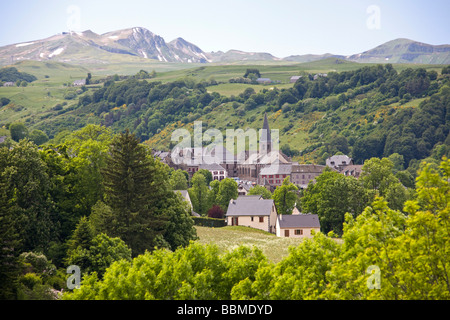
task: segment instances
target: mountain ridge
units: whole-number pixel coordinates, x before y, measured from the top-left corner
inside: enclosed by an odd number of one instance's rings
[[[206,52],[196,45],[180,37],[168,42],[162,37],[145,28],[139,27],[133,27],[100,34],[87,30],[80,32],[64,32],[42,39],[8,45],[0,47],[0,65],[6,65],[23,60],[53,60],[70,63],[86,63],[97,62],[108,63],[111,58],[108,54],[127,55],[170,63],[225,63],[239,61],[278,61],[309,62],[329,58],[334,58],[363,63],[411,63],[450,64],[450,44],[432,45],[404,38],[395,39],[363,52],[345,56],[331,53],[317,54],[292,55],[282,58],[276,57],[266,52],[247,52],[235,49],[224,51]]]

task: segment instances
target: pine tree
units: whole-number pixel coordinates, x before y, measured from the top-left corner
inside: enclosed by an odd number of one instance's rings
[[[132,250],[133,255],[138,255],[148,249],[152,249],[157,235],[163,234],[166,218],[157,210],[158,197],[161,192],[157,179],[158,175],[154,162],[150,159],[144,146],[139,144],[138,139],[127,130],[115,138],[111,146],[106,168],[102,171],[104,182],[106,204],[111,207],[114,218],[114,222],[107,235],[121,238]]]

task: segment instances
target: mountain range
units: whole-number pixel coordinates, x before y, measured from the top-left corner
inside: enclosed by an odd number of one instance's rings
[[[364,63],[412,63],[435,64],[450,64],[450,45],[431,45],[407,39],[398,39],[387,42],[367,51],[347,56],[329,53],[320,55],[311,54],[305,55],[293,55],[283,58],[279,58],[265,52],[247,52],[236,50],[209,52],[205,52],[195,45],[182,38],[177,38],[167,43],[162,37],[142,27],[136,27],[110,32],[100,35],[90,30],[79,32],[63,32],[45,39],[37,40],[0,47],[0,65],[7,65],[24,60],[36,60],[40,61],[51,60],[76,64],[107,63],[114,57],[118,55],[122,58],[132,57],[157,60],[162,62],[181,63],[226,63],[238,61],[281,61],[308,62],[333,57],[340,59]]]

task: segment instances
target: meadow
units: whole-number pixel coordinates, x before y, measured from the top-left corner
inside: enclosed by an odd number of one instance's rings
[[[254,245],[261,250],[270,262],[276,263],[280,261],[289,254],[289,247],[298,245],[304,240],[297,238],[282,238],[270,233],[252,228],[240,226],[228,226],[220,228],[213,228],[196,226],[197,234],[199,238],[199,242],[203,244],[215,244],[219,249],[221,253],[232,250],[242,245],[253,247]]]

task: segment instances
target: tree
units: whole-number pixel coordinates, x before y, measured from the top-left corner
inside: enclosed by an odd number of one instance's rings
[[[12,139],[17,142],[22,139],[26,138],[28,134],[28,130],[24,124],[20,122],[18,122],[10,124],[9,128],[11,136],[11,140]]]
[[[292,210],[293,210],[296,203],[297,197],[296,193],[298,189],[292,182],[291,184],[289,177],[286,177],[283,181],[282,185],[277,187],[274,192],[273,195],[274,202],[277,209],[277,214],[292,214]]]
[[[208,211],[208,217],[213,218],[222,219],[224,216],[224,212],[221,208],[221,207],[217,205],[213,205]]]
[[[37,145],[39,145],[43,144],[49,140],[49,139],[46,133],[40,130],[35,129],[29,134],[28,138],[32,141]]]
[[[72,191],[76,198],[77,202],[75,206],[78,218],[84,215],[89,216],[92,207],[97,201],[102,200],[104,191],[102,170],[106,168],[107,162],[106,161],[113,136],[110,129],[99,125],[89,125],[76,131],[68,138],[64,144],[60,146],[61,151],[66,150],[67,156],[65,159],[66,164],[71,172],[72,186]]]
[[[251,69],[247,69],[245,75],[244,73],[244,78],[250,77],[253,74],[256,78],[260,78],[261,76],[261,75],[258,69],[250,68]]]
[[[219,190],[217,197],[217,202],[224,212],[227,212],[228,206],[231,199],[237,199],[238,195],[238,187],[237,183],[234,179],[228,178],[226,178],[220,181]]]
[[[264,198],[262,199],[270,199],[272,198],[272,194],[269,190],[264,187],[260,185],[255,185],[248,191],[248,195],[260,195]]]
[[[210,189],[208,193],[208,205],[210,209],[213,206],[218,204],[218,197],[220,185],[220,181],[218,180],[212,180],[210,184]]]
[[[316,178],[316,183],[310,183],[304,193],[304,195],[301,199],[301,207],[303,211],[318,215],[321,227],[321,231],[326,234],[331,231],[338,235],[342,235],[344,219],[347,212],[354,217],[358,216],[373,197],[369,191],[364,189],[362,185],[357,179],[352,176],[345,176],[340,173],[325,169],[323,173]]]
[[[121,238],[131,249],[134,255],[142,254],[146,249],[153,249],[157,235],[163,235],[165,219],[156,209],[161,191],[158,186],[162,183],[155,179],[157,175],[157,168],[150,160],[144,146],[140,145],[138,139],[127,130],[115,138],[112,143],[106,167],[102,170],[106,204],[110,206],[114,217],[111,231],[108,229],[108,235]]]
[[[81,246],[76,247],[68,252],[67,265],[75,265],[79,266],[82,273],[85,277],[88,273],[96,272],[101,279],[106,270],[113,262],[122,260],[131,261],[131,251],[124,242],[119,238],[111,238],[103,233],[95,236],[90,241],[89,246],[85,247]]]
[[[2,147],[0,155],[0,170],[5,187],[6,197],[13,212],[20,222],[20,226],[16,231],[20,231],[20,235],[23,242],[23,249],[27,251],[38,250],[45,252],[49,247],[50,242],[56,238],[59,232],[59,225],[55,210],[54,203],[49,194],[49,177],[47,172],[48,168],[42,159],[39,151],[36,145],[24,138],[10,150]]]
[[[194,211],[201,215],[206,215],[208,208],[209,210],[208,201],[208,195],[209,191],[206,183],[206,179],[204,175],[200,173],[196,172],[191,179],[191,183],[192,187],[188,190],[189,194],[193,207]]]
[[[173,190],[187,190],[188,188],[188,183],[185,175],[181,169],[177,169],[179,170],[173,171],[171,173],[169,183]]]
[[[386,199],[391,209],[400,210],[403,208],[403,203],[408,199],[408,193],[405,187],[400,182],[397,177],[393,174],[394,168],[394,163],[388,158],[372,158],[365,161],[360,178],[365,188],[377,193]],[[401,157],[394,155],[393,159],[396,159],[397,165],[399,167]]]
[[[205,169],[199,169],[197,172],[203,175],[204,175],[206,184],[209,186],[213,179],[212,177],[212,173],[209,170]]]
[[[2,171],[0,174],[0,243],[3,243],[0,247],[0,299],[4,300],[15,299],[15,281],[19,274],[20,270],[18,263],[18,253],[20,252],[21,242],[20,233],[19,235],[20,226],[17,215],[15,215],[9,202],[6,182]],[[0,148],[0,159],[4,160],[5,154],[8,150],[5,148]]]

